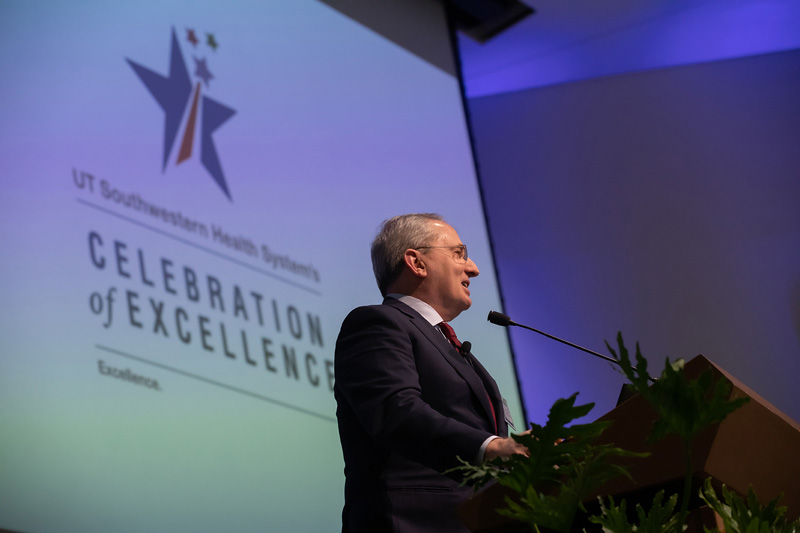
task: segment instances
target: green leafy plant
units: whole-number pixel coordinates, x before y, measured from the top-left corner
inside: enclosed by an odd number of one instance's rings
[[[675,510],[677,502],[677,494],[672,495],[664,502],[664,491],[658,491],[654,497],[653,503],[647,511],[638,503],[635,510],[638,520],[637,524],[632,524],[627,513],[627,505],[624,498],[617,507],[612,496],[608,497],[609,502],[607,506],[601,497],[600,500],[600,514],[588,518],[590,522],[601,525],[604,532],[612,533],[666,533],[679,532],[683,529]]]
[[[612,457],[640,457],[648,455],[623,450],[610,444],[597,444],[598,438],[611,422],[567,425],[589,413],[594,404],[575,405],[577,393],[566,399],[557,399],[550,411],[546,425],[540,426],[532,423],[530,431],[512,437],[529,448],[530,456],[515,456],[507,460],[496,459],[477,466],[462,461],[463,466],[456,468],[467,482],[478,488],[491,481],[507,487],[513,496],[505,496],[504,505],[497,513],[531,525],[532,530],[572,531],[579,513],[588,513],[582,502],[606,482],[617,476],[629,476],[627,469],[617,461],[609,462]],[[617,337],[617,350],[606,344],[631,386],[655,411],[656,417],[647,441],[654,442],[670,434],[677,435],[685,458],[685,474],[682,495],[672,494],[665,498],[663,491],[657,493],[647,510],[637,503],[633,522],[624,499],[617,505],[612,497],[600,498],[599,511],[585,518],[610,533],[670,533],[683,531],[691,493],[692,470],[691,453],[692,442],[703,430],[723,419],[746,402],[748,398],[729,399],[732,385],[725,377],[713,381],[713,373],[707,369],[696,380],[685,377],[683,360],[672,363],[667,359],[659,380],[652,380],[647,371],[648,364],[637,343],[634,363],[619,333]],[[784,509],[773,502],[762,508],[751,493],[746,501],[722,487],[725,503],[719,501],[708,480],[700,495],[725,521],[727,532],[760,533],[769,531],[798,533],[798,522],[791,524],[781,521]]]
[[[800,531],[800,518],[790,523],[784,516],[787,508],[783,506],[778,506],[779,496],[769,502],[765,507],[758,502],[751,486],[745,498],[727,489],[726,485],[722,485],[722,501],[718,496],[711,483],[711,479],[706,479],[700,493],[701,498],[722,518],[725,533],[796,533]],[[705,528],[705,532],[719,531]]]
[[[463,474],[465,481],[479,487],[490,481],[494,481],[512,490],[516,498],[505,497],[506,507],[498,509],[498,513],[528,524],[537,532],[542,528],[554,531],[570,531],[578,511],[585,511],[582,502],[605,482],[620,475],[629,475],[622,466],[608,462],[608,458],[615,456],[632,457],[645,455],[626,451],[608,444],[596,444],[597,437],[609,426],[611,422],[597,422],[567,426],[571,422],[588,414],[595,404],[575,405],[577,393],[568,398],[557,400],[551,408],[546,425],[542,426],[532,423],[529,431],[512,437],[528,448],[531,456],[516,455],[506,460],[496,459],[474,466],[462,461],[464,466],[455,468]]]
[[[617,336],[618,353],[606,342],[607,347],[632,386],[649,404],[656,411],[657,416],[650,434],[648,440],[654,442],[669,434],[676,434],[682,443],[685,466],[684,482],[680,510],[680,523],[684,522],[691,494],[691,483],[693,469],[691,459],[691,446],[694,439],[705,429],[711,425],[720,422],[729,414],[747,402],[749,398],[728,399],[733,385],[726,379],[718,379],[712,389],[712,372],[708,368],[695,380],[688,380],[683,372],[683,359],[672,364],[666,359],[664,370],[658,380],[651,385],[647,367],[647,360],[642,356],[638,342],[636,346],[635,367],[631,361],[620,331]]]

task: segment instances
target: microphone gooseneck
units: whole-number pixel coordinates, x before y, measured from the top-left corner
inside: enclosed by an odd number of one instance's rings
[[[518,326],[532,331],[549,338],[600,358],[620,366],[620,362],[613,358],[588,349],[578,345],[554,336],[534,328],[514,322],[508,316],[496,311],[490,311],[487,320],[494,324],[502,326]],[[657,381],[653,378],[648,376],[648,379],[652,382]]]

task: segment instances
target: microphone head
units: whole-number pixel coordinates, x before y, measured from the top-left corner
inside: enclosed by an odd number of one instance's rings
[[[460,350],[459,350],[462,355],[466,355],[470,353],[471,351],[471,343],[468,341],[463,341],[461,345]]]
[[[513,324],[509,316],[503,314],[496,311],[490,311],[487,318],[488,321],[496,325],[504,326],[508,326]]]

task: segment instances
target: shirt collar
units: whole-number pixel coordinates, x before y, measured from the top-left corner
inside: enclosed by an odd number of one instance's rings
[[[444,321],[435,309],[427,303],[413,296],[394,293],[389,293],[387,296],[398,300],[407,305],[416,311],[432,325],[435,326]]]

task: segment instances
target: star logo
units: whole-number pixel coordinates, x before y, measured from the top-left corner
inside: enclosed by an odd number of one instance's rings
[[[165,76],[126,58],[128,63],[165,113],[164,128],[162,171],[166,171],[168,161],[185,115],[189,113],[183,131],[176,161],[176,165],[188,160],[192,155],[198,116],[200,113],[200,159],[202,164],[230,201],[231,197],[222,169],[213,139],[212,134],[235,114],[235,110],[203,94],[203,86],[208,89],[209,83],[214,77],[209,69],[206,57],[193,57],[195,64],[194,75],[196,79],[193,87],[174,27],[171,36],[171,43],[169,61],[169,74]],[[187,29],[186,40],[196,49],[199,41],[193,29]],[[207,33],[206,45],[215,53],[219,46],[213,34]]]

